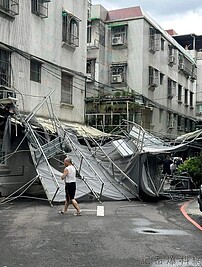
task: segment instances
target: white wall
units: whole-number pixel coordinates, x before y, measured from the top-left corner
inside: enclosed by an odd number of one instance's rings
[[[53,66],[44,62],[42,69],[42,74],[41,83],[30,81],[30,61],[13,52],[12,55],[13,85],[20,93],[18,96],[21,110],[25,112],[30,112],[50,91],[55,90],[52,96],[52,103],[57,116],[63,120],[79,122],[84,122],[84,94],[85,86],[84,79],[78,75],[74,75],[73,95],[73,106],[61,106],[61,68],[67,68],[85,75],[86,61],[86,34],[87,12],[87,0],[73,0],[67,1],[63,0],[51,1],[48,5],[48,18],[42,19],[31,12],[31,1],[21,0],[19,6],[19,13],[12,22],[0,16],[0,40],[5,43],[40,58],[45,61],[52,62],[58,66]],[[78,17],[81,21],[79,24],[79,46],[74,50],[66,47],[62,47],[62,8],[66,9]],[[40,111],[37,115],[44,116],[48,116],[48,111],[45,106]]]

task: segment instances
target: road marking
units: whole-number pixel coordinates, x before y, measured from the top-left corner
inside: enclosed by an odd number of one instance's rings
[[[97,213],[97,216],[104,216],[104,206],[97,206],[97,209],[81,209],[81,212],[93,212]],[[74,210],[75,212],[75,209],[71,209],[71,208],[67,210],[72,211]]]
[[[202,227],[188,215],[185,210],[188,205],[191,201],[191,200],[187,202],[182,206],[181,207],[180,209],[185,218],[188,220],[196,227],[200,230],[202,231]]]

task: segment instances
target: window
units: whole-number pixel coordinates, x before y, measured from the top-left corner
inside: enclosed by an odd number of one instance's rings
[[[169,112],[168,111],[167,118],[168,128],[171,129],[173,129],[175,126],[175,121],[174,114]]]
[[[160,85],[163,85],[164,75],[163,73],[160,73]]]
[[[166,96],[170,99],[172,99],[176,93],[175,90],[176,92],[176,82],[169,78],[168,79],[167,89],[168,95]]]
[[[11,80],[11,76],[10,59],[10,53],[8,51],[2,50],[0,48],[0,85],[2,85],[10,87]]]
[[[127,43],[127,25],[123,25],[121,26],[117,26],[115,27],[111,26],[111,39],[112,37],[111,42],[112,46],[123,45]]]
[[[193,99],[194,93],[192,92],[190,92],[190,107],[194,108],[193,107]]]
[[[150,28],[149,37],[149,51],[153,53],[155,53],[155,52],[160,50],[160,35],[157,29],[153,28]]]
[[[111,66],[111,83],[125,83],[126,81],[126,64],[119,64]]]
[[[30,63],[30,80],[40,83],[41,83],[41,63],[35,60],[31,60]]]
[[[164,51],[164,47],[165,41],[162,37],[161,39],[161,50]]]
[[[50,2],[50,0],[31,0],[31,12],[36,15],[42,18],[43,20],[43,18],[47,18],[48,16],[48,2]]]
[[[149,86],[153,88],[158,87],[159,83],[159,71],[150,66],[149,67]]]
[[[71,46],[78,47],[79,45],[79,19],[73,15],[68,13],[67,11],[63,11],[62,14],[62,41],[67,44]]]
[[[184,100],[185,106],[188,106],[188,89],[185,89],[184,91],[185,95],[184,96]]]
[[[182,102],[182,87],[179,83],[178,85],[178,103],[181,104]]]
[[[177,63],[177,51],[173,46],[169,44],[168,47],[168,63],[171,67]]]
[[[86,71],[87,77],[91,79],[95,79],[95,59],[89,59],[87,60]]]
[[[87,32],[87,45],[88,49],[94,48],[98,49],[96,48],[99,48],[101,44],[101,46],[105,46],[105,27],[104,23],[100,20],[98,19],[94,19],[90,21],[88,21]]]
[[[197,78],[197,67],[194,63],[192,66],[191,79],[191,81],[194,82]]]
[[[61,102],[64,103],[68,104],[72,104],[72,98],[73,82],[73,76],[67,73],[63,72],[62,71],[61,90]]]
[[[159,109],[159,123],[162,123],[163,113],[163,109]]]
[[[181,54],[179,54],[179,69],[183,74],[184,72],[185,77],[187,78],[192,75],[193,71],[193,66],[192,62],[191,62]]]
[[[16,15],[20,14],[19,13],[19,0],[0,0],[0,11],[3,11],[13,16]]]
[[[197,103],[196,105],[196,109],[197,115],[202,115],[202,103]]]

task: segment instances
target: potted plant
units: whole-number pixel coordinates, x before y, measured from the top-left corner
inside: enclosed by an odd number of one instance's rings
[[[180,165],[179,164],[177,171],[178,169],[179,174],[183,173],[181,172],[186,172],[192,177],[193,181],[198,189],[201,184],[202,184],[202,154],[198,155],[200,156],[191,157],[187,159]]]

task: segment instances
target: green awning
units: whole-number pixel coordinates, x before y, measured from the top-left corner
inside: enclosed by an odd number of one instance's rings
[[[128,26],[128,24],[126,23],[115,23],[107,26],[110,28],[117,27],[125,26]]]
[[[100,20],[100,18],[94,17],[95,18],[90,18],[90,21],[96,20]]]

